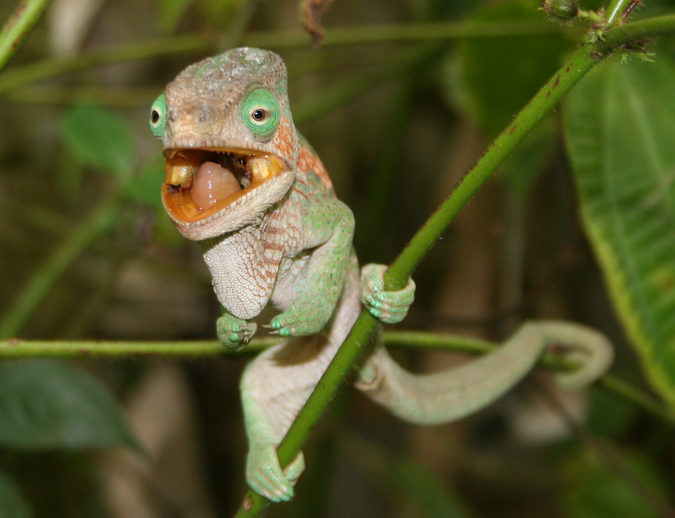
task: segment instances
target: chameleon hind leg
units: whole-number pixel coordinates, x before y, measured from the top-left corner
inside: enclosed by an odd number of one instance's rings
[[[606,337],[597,331],[576,324],[554,321],[526,322],[498,349],[474,361],[450,370],[429,374],[413,374],[405,370],[392,360],[383,347],[378,347],[361,369],[356,386],[370,397],[404,420],[420,424],[435,424],[447,422],[463,417],[493,402],[520,381],[533,367],[546,348],[554,345],[562,347],[560,352],[581,365],[576,371],[555,374],[556,381],[563,387],[572,389],[585,386],[597,379],[608,369],[613,357],[613,349]]]
[[[304,458],[301,452],[285,470],[281,467],[275,450],[299,410],[305,402],[322,371],[321,336],[291,338],[287,343],[269,349],[261,354],[245,368],[240,384],[246,432],[249,446],[246,462],[246,478],[249,485],[256,492],[275,502],[290,500],[294,494],[293,485],[304,469]]]
[[[276,448],[307,399],[357,317],[360,309],[358,302],[359,279],[356,258],[352,255],[349,263],[342,295],[333,317],[321,333],[309,336],[289,338],[286,343],[267,350],[259,355],[246,367],[240,384],[246,431],[249,445],[246,467],[247,482],[253,490],[273,501],[289,501],[293,496],[295,483],[304,468],[304,459],[301,452],[287,468],[281,469],[276,452]]]

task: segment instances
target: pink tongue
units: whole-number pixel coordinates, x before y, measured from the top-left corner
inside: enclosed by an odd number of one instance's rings
[[[241,190],[241,186],[232,172],[213,162],[205,162],[199,168],[196,174],[191,190],[191,196],[194,203],[203,211],[217,203],[233,193]]]

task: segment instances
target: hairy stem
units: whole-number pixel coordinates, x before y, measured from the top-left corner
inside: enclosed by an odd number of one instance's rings
[[[16,52],[27,35],[40,18],[44,10],[49,3],[49,0],[23,0],[19,4],[0,32],[0,71]]]
[[[479,188],[484,184],[513,149],[532,129],[541,118],[546,113],[596,64],[609,54],[614,48],[638,38],[675,31],[675,15],[667,15],[624,25],[607,31],[602,41],[588,42],[578,48],[561,68],[552,76],[494,141],[482,157],[453,190],[450,195],[412,238],[410,242],[388,269],[385,279],[387,290],[398,290],[406,284],[408,278],[457,214]],[[364,309],[359,316],[350,333],[330,364],[277,449],[279,460],[282,466],[288,465],[297,455],[312,428],[336,393],[355,362],[367,346],[378,322]],[[241,517],[259,516],[269,503],[265,498],[249,490],[246,494],[236,516]]]
[[[612,0],[609,5],[607,9],[605,18],[606,22],[606,27],[608,28],[614,25],[621,16],[625,9],[630,4],[631,0]]]

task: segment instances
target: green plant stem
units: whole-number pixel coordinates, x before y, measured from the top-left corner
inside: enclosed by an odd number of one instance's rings
[[[12,15],[0,31],[0,70],[2,70],[6,64],[16,52],[27,35],[40,18],[44,10],[49,3],[49,0],[25,0],[20,2]]]
[[[243,351],[228,351],[216,340],[134,342],[130,341],[38,340],[26,340],[14,338],[0,341],[0,360],[12,360],[34,358],[101,358],[120,359],[153,357],[158,358],[201,358],[207,356],[237,356],[254,354],[272,346],[282,343],[284,339],[273,337],[253,339]],[[486,354],[498,347],[498,343],[487,340],[452,334],[417,331],[387,331],[383,333],[384,342],[387,347],[404,348],[431,349],[467,353],[474,355]],[[605,389],[643,409],[669,424],[675,424],[675,414],[669,413],[652,397],[626,382],[610,375],[605,375],[599,382]],[[552,370],[569,370],[576,366],[554,354],[542,356],[537,365]]]
[[[158,39],[145,42],[136,42],[87,52],[71,58],[59,59],[46,59],[22,66],[18,66],[0,75],[0,95],[29,83],[66,73],[108,63],[123,61],[134,61],[162,55],[168,55],[203,50],[216,47],[215,42],[208,36],[198,34],[168,39]]]
[[[197,358],[207,356],[235,355],[255,353],[281,342],[280,338],[268,338],[256,339],[249,343],[245,351],[239,352],[228,351],[216,340],[178,341],[147,341],[141,342],[121,341],[39,340],[25,340],[17,338],[5,339],[0,341],[0,359],[18,359],[51,357],[56,358],[120,358],[159,357]]]
[[[388,25],[356,26],[328,29],[326,35],[323,46],[386,42],[434,41],[438,40],[513,37],[540,35],[552,35],[570,33],[575,31],[553,24],[542,21],[521,20],[492,22],[474,22],[470,21],[396,24]]]
[[[4,94],[26,84],[61,74],[112,62],[140,60],[160,55],[164,56],[189,52],[215,51],[229,45],[228,34],[218,35],[199,33],[121,45],[92,51],[68,59],[47,59],[14,68],[0,76],[0,94]],[[540,22],[504,21],[497,23],[451,22],[424,24],[377,25],[336,28],[327,31],[324,46],[332,46],[363,43],[426,41],[447,40],[463,38],[483,38],[512,37],[547,34],[558,35],[565,30],[556,25]],[[307,47],[309,39],[306,33],[282,31],[249,32],[240,42],[245,45],[265,48],[284,49]]]
[[[102,202],[61,244],[52,254],[22,289],[21,293],[0,320],[0,338],[10,337],[18,332],[43,299],[53,284],[80,253],[91,241],[112,224],[122,198],[120,192],[115,192]]]
[[[15,103],[65,105],[69,105],[80,102],[95,104],[99,106],[130,107],[147,106],[157,95],[158,91],[157,87],[139,88],[122,88],[84,87],[27,86],[19,89],[13,89],[5,95],[8,100]]]
[[[578,48],[561,68],[552,76],[494,141],[482,157],[453,190],[450,195],[412,238],[410,242],[389,268],[384,277],[387,290],[397,290],[403,287],[414,270],[461,209],[487,180],[518,143],[522,140],[543,116],[596,64],[616,47],[638,38],[675,30],[675,15],[667,15],[607,30],[603,41],[588,42]],[[299,452],[311,429],[318,420],[363,350],[368,348],[371,336],[377,325],[376,319],[363,309],[345,342],[340,348],[278,447],[277,452],[281,466],[287,466]],[[265,498],[249,490],[244,497],[236,516],[241,518],[259,516],[269,503]]]
[[[630,3],[631,0],[612,0],[607,8],[605,17],[606,23],[606,28],[611,28],[621,16],[626,8]]]

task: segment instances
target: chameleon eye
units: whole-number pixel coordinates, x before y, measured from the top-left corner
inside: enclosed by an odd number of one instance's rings
[[[252,132],[257,140],[266,141],[270,139],[274,134],[277,128],[279,120],[279,105],[273,93],[266,89],[262,88],[256,88],[248,93],[241,106],[241,116],[244,123]]]
[[[165,94],[160,94],[151,107],[149,123],[153,133],[156,137],[161,138],[165,132],[166,124],[166,105]]]
[[[260,122],[264,121],[267,116],[267,115],[266,111],[260,108],[256,108],[251,114],[251,116],[255,121]]]

